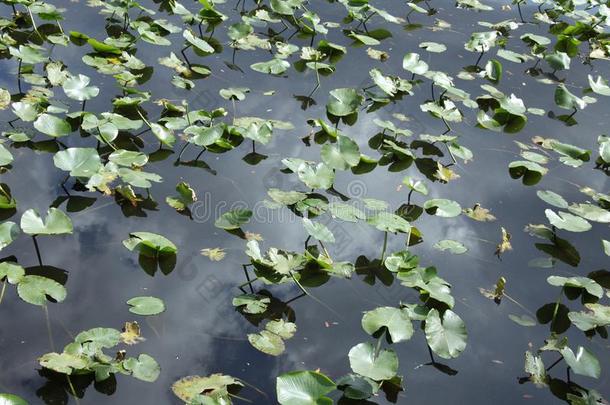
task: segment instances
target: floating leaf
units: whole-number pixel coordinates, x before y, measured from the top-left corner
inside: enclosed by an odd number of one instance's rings
[[[197,376],[191,376],[185,377],[175,382],[172,386],[172,390],[176,396],[187,404],[198,403],[204,404],[209,403],[210,405],[221,404],[230,404],[231,400],[229,396],[229,389],[233,387],[240,387],[244,385],[238,380],[230,376],[221,374],[213,374],[207,377]]]
[[[72,131],[70,124],[66,121],[62,119],[52,115],[44,113],[39,116],[34,123],[34,128],[43,133],[52,137],[61,137],[69,135]]]
[[[399,232],[407,233],[411,231],[411,226],[408,221],[397,215],[388,212],[382,211],[368,218],[367,221],[368,223],[376,228],[381,231],[394,233]]]
[[[152,382],[156,381],[160,373],[161,369],[159,365],[154,358],[146,354],[140,354],[137,359],[135,358],[131,358],[127,359],[122,363],[124,368],[136,378],[142,381],[148,382]]]
[[[138,323],[134,321],[135,322],[125,322],[124,328],[120,335],[121,340],[128,345],[134,345],[145,340],[141,335],[141,331]]]
[[[2,110],[7,109],[11,102],[11,94],[6,89],[2,88],[0,88],[0,110]]]
[[[16,395],[12,394],[4,393],[0,393],[0,404],[5,405],[28,405],[28,402],[26,401],[22,398]]]
[[[571,369],[576,374],[594,378],[599,378],[601,371],[600,363],[593,353],[587,349],[581,346],[579,346],[575,353],[568,347],[564,347],[560,351],[566,363]]]
[[[88,366],[88,362],[85,356],[79,356],[65,352],[63,353],[48,353],[37,359],[42,367],[61,373],[69,375],[76,371],[83,369]]]
[[[26,302],[33,305],[44,306],[47,304],[47,296],[52,298],[55,302],[62,302],[66,297],[67,293],[65,287],[56,281],[46,277],[35,275],[27,275],[18,283],[17,288],[18,295]]]
[[[16,239],[19,234],[19,227],[15,223],[10,221],[5,221],[7,222],[0,223],[0,251],[9,245]]]
[[[187,209],[189,205],[193,204],[198,199],[195,192],[188,183],[184,182],[180,182],[176,187],[176,191],[178,192],[178,197],[166,197],[167,204],[178,211],[183,211]]]
[[[424,202],[423,208],[429,213],[441,217],[446,217],[448,218],[455,217],[461,214],[462,209],[458,203],[454,201],[446,199],[432,199]]]
[[[305,228],[309,235],[318,240],[324,242],[333,243],[335,242],[335,238],[333,234],[324,224],[317,222],[312,221],[307,218],[303,218],[302,220]]]
[[[285,351],[285,347],[284,342],[282,338],[276,334],[266,330],[260,332],[255,334],[248,334],[248,341],[258,350],[264,353],[274,356],[278,356]]]
[[[427,63],[420,60],[420,55],[416,53],[407,53],[403,59],[402,68],[414,74],[422,75],[427,72],[429,68]]]
[[[590,230],[591,226],[589,222],[582,218],[565,212],[560,211],[557,213],[549,209],[545,209],[545,214],[550,223],[554,226],[560,229],[566,230],[572,232],[584,232]]]
[[[268,297],[260,295],[252,294],[242,294],[242,295],[235,297],[232,302],[233,306],[238,307],[242,307],[244,312],[250,314],[259,314],[265,312],[267,308],[271,301]]]
[[[129,234],[129,238],[123,241],[123,245],[129,250],[131,251],[135,250],[146,256],[155,257],[159,254],[177,254],[177,247],[168,239],[161,235],[149,232],[133,232]]]
[[[184,39],[197,49],[205,53],[214,53],[214,48],[208,44],[205,40],[195,36],[190,30],[187,29],[183,31],[183,35]]]
[[[348,88],[341,88],[331,90],[329,100],[326,107],[329,114],[339,117],[344,117],[355,113],[365,99],[356,89]]]
[[[62,170],[70,172],[70,176],[90,178],[99,171],[102,167],[99,155],[96,149],[92,148],[69,148],[67,149],[56,153],[53,159],[55,166]]]
[[[239,229],[243,225],[247,223],[250,219],[252,215],[252,211],[248,210],[240,209],[234,209],[221,215],[215,222],[215,226],[222,229],[229,230]]]
[[[449,309],[445,310],[441,321],[440,313],[435,309],[431,309],[427,316],[425,323],[425,332],[426,338],[431,349],[440,357],[448,359],[458,357],[465,348],[466,344],[467,334],[465,324],[459,316]]]
[[[409,340],[413,334],[413,327],[407,312],[401,309],[392,307],[380,307],[370,311],[366,311],[362,319],[362,326],[365,331],[371,335],[376,333],[383,328],[391,338],[393,343]]]
[[[463,210],[463,213],[467,216],[475,220],[483,222],[488,221],[492,221],[496,220],[496,217],[490,213],[490,210],[481,206],[478,202],[473,208],[468,208]]]
[[[334,402],[326,395],[336,389],[335,383],[326,376],[318,372],[310,371],[295,371],[293,372],[285,373],[277,377],[277,381],[276,385],[278,402],[282,405],[330,405]]]
[[[207,256],[211,261],[221,261],[226,255],[226,254],[223,248],[205,248],[200,251],[200,252],[203,256]]]
[[[80,74],[77,76],[72,76],[67,78],[63,83],[62,87],[65,93],[68,97],[79,101],[83,101],[91,99],[95,97],[99,94],[99,88],[95,86],[89,86],[90,81],[90,77]]]
[[[269,74],[274,75],[280,75],[286,71],[290,67],[290,63],[284,59],[274,58],[269,61],[265,62],[260,62],[250,65],[251,69],[261,73]]]
[[[571,277],[551,276],[547,278],[547,282],[551,285],[561,287],[567,287],[583,289],[588,293],[598,298],[602,297],[604,292],[602,287],[598,283],[591,279],[586,277]]]
[[[346,170],[357,165],[360,161],[360,154],[358,144],[348,137],[342,135],[338,135],[336,145],[332,144],[325,144],[321,150],[321,159],[331,168],[339,170]]]
[[[528,351],[525,354],[525,372],[530,374],[529,379],[535,384],[540,387],[547,385],[548,376],[547,376],[545,367],[541,357],[535,355]]]
[[[552,191],[548,190],[537,190],[537,196],[544,201],[551,205],[555,206],[555,207],[564,209],[568,208],[568,203],[558,194]]]
[[[510,241],[511,237],[511,234],[507,232],[505,228],[501,227],[502,236],[502,240],[501,241],[497,246],[495,251],[495,255],[499,257],[504,253],[507,251],[512,250],[512,245]]]
[[[377,353],[374,346],[369,343],[361,343],[351,348],[348,355],[351,369],[356,373],[372,379],[376,381],[392,379],[396,375],[398,368],[398,359],[394,351],[389,349],[382,349]]]
[[[454,254],[462,254],[467,252],[468,250],[462,243],[454,240],[442,240],[436,243],[435,243],[433,247],[439,250],[443,251],[448,250]]]
[[[155,297],[147,296],[141,296],[129,299],[126,303],[130,306],[129,311],[134,314],[146,316],[155,315],[159,314],[165,311],[165,306],[164,302],[160,299]]]
[[[507,316],[514,322],[522,326],[529,327],[538,325],[535,319],[527,315],[523,315],[519,316],[511,314]]]
[[[30,209],[23,213],[21,219],[20,226],[23,232],[29,235],[47,235],[70,234],[73,232],[73,226],[69,217],[62,211],[56,208],[48,208],[46,219],[44,222],[38,213],[34,209]]]

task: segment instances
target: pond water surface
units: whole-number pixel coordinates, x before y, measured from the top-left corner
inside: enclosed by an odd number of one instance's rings
[[[31,403],[63,404],[76,403],[64,377],[41,369],[37,359],[46,352],[59,351],[81,331],[100,326],[120,329],[126,321],[138,320],[145,340],[127,352],[151,354],[162,367],[158,380],[152,384],[122,375],[97,384],[89,377],[71,377],[81,404],[180,403],[169,387],[183,376],[222,373],[242,379],[258,389],[244,388],[239,395],[254,404],[276,404],[276,376],[292,370],[318,370],[335,379],[351,371],[347,353],[352,346],[372,339],[361,327],[362,313],[378,307],[418,302],[418,294],[395,280],[389,285],[356,272],[350,279],[332,278],[327,283],[290,303],[298,329],[281,356],[273,357],[258,351],[248,342],[247,335],[261,330],[233,308],[232,301],[245,281],[242,265],[250,261],[244,253],[246,240],[213,226],[218,215],[236,207],[252,209],[255,214],[242,230],[262,235],[261,246],[301,252],[307,235],[298,216],[286,208],[273,209],[261,204],[270,188],[310,192],[293,174],[283,172],[282,158],[291,157],[320,161],[319,145],[300,140],[312,131],[306,120],[325,117],[329,90],[372,86],[369,71],[376,66],[386,74],[411,78],[401,65],[406,52],[418,52],[431,68],[455,77],[465,66],[474,64],[478,55],[463,49],[472,32],[488,30],[477,22],[518,21],[517,9],[502,10],[508,2],[492,1],[493,11],[480,12],[456,8],[453,1],[431,1],[437,15],[411,14],[409,18],[420,27],[388,23],[376,16],[366,23],[369,30],[385,28],[393,35],[374,48],[388,52],[390,58],[384,63],[366,56],[367,45],[354,46],[338,27],[330,30],[325,38],[348,47],[331,76],[322,76],[311,106],[304,108],[302,96],[308,95],[316,83],[315,72],[290,69],[280,77],[255,72],[248,66],[271,57],[265,50],[232,52],[226,30],[240,19],[232,2],[216,5],[229,19],[216,28],[214,36],[224,47],[223,51],[203,58],[192,54],[191,62],[205,64],[213,73],[188,92],[172,86],[170,70],[157,62],[172,51],[179,55],[183,40],[178,33],[171,48],[140,41],[136,55],[155,71],[151,79],[137,88],[152,92],[153,99],[188,100],[190,110],[224,107],[231,116],[253,116],[292,122],[293,130],[275,129],[269,145],[256,144],[256,152],[266,156],[256,165],[243,159],[253,150],[249,140],[224,154],[203,153],[199,166],[176,163],[181,141],[166,156],[156,151],[158,143],[150,132],[141,135],[151,159],[145,168],[164,177],[149,190],[154,203],[139,210],[122,207],[112,197],[74,187],[74,180],[54,166],[52,152],[6,143],[14,157],[13,167],[0,174],[1,183],[8,184],[19,206],[10,220],[18,223],[22,213],[32,207],[43,214],[51,204],[67,212],[75,227],[71,235],[37,238],[43,264],[66,278],[67,298],[62,303],[48,303],[48,326],[44,308],[20,301],[15,288],[7,288],[0,307],[0,392],[15,393]],[[610,106],[603,96],[574,116],[578,125],[569,126],[548,116],[549,110],[562,115],[553,98],[555,87],[526,72],[536,61],[519,64],[500,59],[505,69],[497,89],[524,99],[527,106],[546,110],[542,116],[529,114],[526,127],[515,135],[476,128],[476,110],[464,109],[464,121],[450,124],[461,144],[474,152],[472,161],[451,166],[460,178],[445,184],[428,181],[429,196],[414,194],[411,201],[421,206],[429,198],[450,198],[465,208],[480,204],[496,215],[496,222],[478,222],[462,215],[450,219],[424,214],[416,223],[425,241],[410,248],[425,266],[434,266],[452,286],[456,312],[464,321],[468,331],[468,346],[456,360],[437,359],[448,367],[432,367],[425,337],[414,321],[416,332],[409,341],[392,345],[398,356],[405,386],[396,403],[475,403],[479,404],[556,403],[566,400],[558,387],[569,378],[564,364],[550,370],[552,390],[518,380],[524,376],[524,352],[541,347],[550,334],[548,324],[524,327],[508,319],[510,314],[536,316],[537,309],[556,300],[560,289],[546,283],[549,275],[584,276],[607,265],[600,239],[610,239],[607,224],[593,223],[593,230],[581,233],[559,231],[581,254],[577,268],[557,260],[553,268],[529,267],[530,260],[547,256],[535,245],[546,242],[524,232],[525,225],[547,223],[544,210],[551,207],[535,195],[538,190],[553,190],[571,203],[591,200],[578,190],[586,185],[602,193],[608,189],[608,176],[595,168],[597,137],[605,132],[610,122]],[[378,158],[380,154],[366,144],[379,130],[373,119],[384,119],[411,130],[414,135],[444,133],[444,123],[421,110],[419,104],[430,98],[429,81],[413,88],[414,93],[372,112],[361,111],[356,125],[339,127],[359,145],[362,153]],[[527,186],[509,176],[508,163],[520,159],[517,141],[530,145],[534,136],[552,138],[593,151],[593,159],[578,168],[568,167],[549,152],[548,172],[537,185]],[[424,179],[414,163],[410,168],[392,173],[385,165],[361,176],[338,170],[333,188],[356,203],[364,198],[384,199],[393,210],[407,202],[408,188],[399,187],[405,174]],[[358,257],[379,258],[385,234],[364,223],[333,222],[326,213],[320,220],[335,233],[336,244],[325,244],[335,260],[355,262]],[[121,243],[134,230],[163,234],[179,248],[174,271],[148,274],[140,267],[137,254],[126,249]],[[72,73],[85,73],[100,90],[99,96],[87,102],[86,111],[98,113],[111,109],[110,100],[121,93],[112,76],[102,75],[80,61],[88,48],[54,46],[51,56],[67,65]],[[597,335],[589,341],[575,326],[566,331],[571,347],[586,346],[597,356],[603,368],[599,380],[571,374],[571,381],[610,397],[610,345]],[[63,30],[83,32],[92,37],[105,39],[104,18],[82,1],[52,2],[64,9]],[[607,61],[595,62],[594,69],[573,58],[571,70],[555,72],[575,95],[588,87],[587,73],[610,77]],[[185,181],[197,192],[199,201],[192,207],[192,218],[178,213],[164,201],[180,181]],[[32,238],[22,235],[1,252],[31,271],[39,264]],[[142,317],[130,313],[125,301],[139,294],[163,299],[167,310],[158,316]],[[341,3],[313,0],[307,5],[325,21],[341,22],[346,12]],[[511,32],[508,49],[527,54],[529,48],[517,38],[527,31],[548,36],[548,24],[528,23]],[[17,60],[0,59],[0,87],[17,94]],[[275,286],[253,284],[285,302],[302,294],[294,283]],[[507,279],[506,294],[500,305],[482,295],[479,288],[491,289],[501,275]],[[460,256],[432,248],[444,238],[462,242],[469,250]],[[479,86],[488,82],[480,77],[470,81],[455,78],[456,86],[476,97],[484,93]],[[220,97],[219,90],[229,87],[249,87],[245,100],[233,103]],[[405,2],[391,0],[376,5],[404,19],[409,9]],[[512,250],[497,257],[493,254],[501,238],[501,226],[511,233]],[[74,134],[61,140],[67,147],[95,146],[95,140]],[[225,248],[226,258],[215,262],[199,253],[202,248]],[[405,249],[405,236],[389,234],[387,253]],[[430,54],[417,46],[424,41],[443,43],[448,50]],[[162,109],[148,102],[148,118],[155,121]],[[199,150],[188,147],[181,161],[195,160]],[[308,46],[311,39],[295,36],[289,40],[297,46]],[[522,14],[531,22],[536,6],[524,5]],[[14,117],[9,109],[2,112],[4,131]],[[546,366],[553,364],[558,353],[543,353]],[[451,24],[450,28],[434,29],[436,17]],[[564,301],[574,311],[581,310],[580,300]],[[160,11],[167,19],[180,26],[180,18]],[[71,103],[58,87],[55,99]],[[4,5],[1,15],[11,19],[11,6]],[[373,403],[386,404],[383,394],[369,399]],[[198,3],[187,2],[184,7],[197,11]],[[395,119],[396,113],[409,117],[405,123]],[[483,57],[483,64],[495,54],[495,48]],[[145,6],[158,11],[159,5],[148,1]],[[548,75],[553,70],[541,62],[540,66]],[[27,128],[29,124],[16,122],[15,127]]]

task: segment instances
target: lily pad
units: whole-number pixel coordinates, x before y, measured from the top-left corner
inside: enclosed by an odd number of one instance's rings
[[[335,383],[326,376],[318,372],[310,371],[295,371],[293,372],[285,373],[277,377],[277,394],[278,402],[282,405],[329,405],[333,404],[332,398],[325,396],[336,389]]]
[[[159,314],[165,311],[165,306],[164,302],[160,299],[155,297],[149,296],[141,296],[129,299],[126,303],[130,306],[129,311],[134,314],[146,316],[155,315]]]
[[[24,212],[21,218],[20,226],[23,232],[29,235],[47,235],[70,234],[73,232],[73,226],[69,217],[62,211],[56,208],[49,208],[45,222],[34,209],[30,209]]]
[[[351,369],[356,373],[372,379],[376,381],[387,380],[392,378],[396,375],[398,368],[398,358],[395,352],[390,349],[382,349],[377,353],[373,345],[369,343],[360,343],[350,350],[348,355]]]
[[[433,352],[443,358],[447,359],[454,358],[460,355],[466,347],[467,334],[465,324],[459,316],[449,309],[445,310],[441,320],[438,310],[432,309],[427,315],[425,323],[425,332],[428,343]]]

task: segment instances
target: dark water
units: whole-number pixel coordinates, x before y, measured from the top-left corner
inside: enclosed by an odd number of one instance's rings
[[[118,375],[113,385],[88,386],[80,404],[131,403],[153,404],[180,403],[169,390],[172,383],[185,375],[220,372],[244,379],[265,394],[247,388],[240,394],[256,404],[275,404],[275,378],[279,373],[299,369],[318,369],[335,378],[349,372],[347,353],[352,346],[370,339],[360,326],[362,311],[419,300],[414,291],[400,286],[369,285],[356,275],[350,280],[334,280],[311,292],[332,310],[306,297],[293,302],[298,332],[278,359],[258,352],[246,341],[246,334],[258,330],[233,309],[231,300],[245,280],[241,265],[249,261],[243,252],[244,241],[214,227],[214,216],[237,203],[255,209],[255,218],[243,229],[263,235],[262,246],[300,251],[305,240],[300,220],[287,210],[273,211],[260,206],[269,187],[304,189],[294,176],[280,172],[283,157],[319,158],[319,148],[305,146],[300,139],[311,131],[305,120],[324,116],[328,91],[342,87],[363,87],[370,83],[368,71],[377,65],[386,74],[409,75],[400,67],[405,52],[419,52],[433,68],[455,76],[462,68],[475,62],[477,55],[462,49],[471,32],[487,30],[476,23],[481,20],[494,22],[516,17],[516,10],[499,12],[502,2],[492,4],[498,11],[483,13],[456,9],[451,1],[434,2],[439,17],[453,24],[449,30],[433,31],[428,26],[434,18],[413,14],[411,20],[425,25],[411,32],[377,19],[368,26],[389,28],[394,36],[376,47],[392,55],[384,65],[367,57],[365,47],[350,47],[334,75],[322,78],[321,88],[314,95],[317,104],[303,111],[294,95],[307,95],[315,84],[315,76],[289,70],[286,79],[251,72],[249,64],[270,58],[264,51],[237,52],[235,62],[245,73],[228,69],[224,62],[231,60],[231,48],[203,60],[214,73],[189,92],[178,90],[169,83],[169,70],[156,62],[171,50],[142,43],[136,56],[155,68],[155,76],[142,87],[153,92],[153,98],[188,99],[192,109],[224,106],[231,117],[232,105],[218,96],[218,89],[231,86],[250,87],[247,99],[237,103],[237,116],[255,116],[291,121],[296,129],[276,132],[271,144],[256,149],[269,157],[253,167],[241,159],[251,151],[249,141],[224,155],[204,154],[202,158],[212,170],[174,165],[176,154],[146,167],[164,178],[150,190],[158,206],[137,216],[126,216],[112,198],[69,190],[71,195],[96,199],[83,211],[70,212],[70,202],[61,205],[74,222],[74,235],[39,239],[43,263],[67,271],[68,298],[61,304],[49,304],[50,338],[43,309],[23,303],[9,287],[0,308],[0,392],[13,392],[34,403],[74,403],[64,383],[43,377],[36,358],[47,352],[62,349],[79,331],[99,326],[120,328],[125,321],[139,320],[146,341],[128,350],[130,354],[150,353],[163,368],[159,379],[153,384]],[[508,176],[507,164],[518,158],[517,140],[526,143],[535,135],[551,137],[596,151],[596,140],[610,122],[608,103],[602,99],[575,115],[579,125],[568,127],[556,120],[530,115],[527,127],[516,136],[476,129],[476,117],[469,110],[463,123],[451,125],[463,144],[475,152],[474,161],[454,168],[461,178],[446,185],[433,184],[430,197],[452,198],[466,208],[480,202],[499,219],[486,224],[461,216],[449,219],[430,217],[417,221],[426,242],[413,248],[425,265],[436,265],[441,276],[452,284],[457,312],[468,326],[468,347],[458,359],[444,362],[458,373],[450,376],[430,366],[425,336],[419,330],[409,342],[394,345],[406,383],[397,403],[474,403],[479,404],[558,403],[550,390],[517,383],[523,375],[524,351],[541,346],[549,333],[548,324],[525,328],[508,319],[508,314],[534,314],[540,306],[555,301],[559,289],[546,284],[548,275],[583,275],[607,266],[599,240],[610,236],[606,225],[594,223],[592,231],[580,234],[562,233],[580,251],[581,263],[576,269],[558,261],[554,269],[531,268],[528,261],[545,255],[533,245],[539,241],[522,231],[526,224],[546,223],[544,211],[548,206],[536,197],[536,190],[554,190],[570,202],[586,201],[578,186],[589,186],[603,193],[608,178],[590,162],[575,170],[551,160],[548,173],[536,187],[527,187]],[[13,222],[29,207],[42,212],[59,197],[67,195],[60,185],[66,174],[53,166],[52,154],[12,148],[15,169],[1,175],[1,182],[9,184],[19,204]],[[428,97],[426,85],[398,103],[369,114],[362,112],[356,125],[342,129],[359,144],[363,153],[378,156],[364,145],[377,132],[374,118],[390,119],[391,113],[403,113],[412,119],[404,125],[416,133],[441,133],[445,126],[419,110],[419,103]],[[391,173],[383,166],[366,175],[338,172],[334,187],[351,198],[382,198],[395,208],[406,201],[406,190],[396,190],[405,174],[421,177],[414,166],[406,172]],[[176,269],[170,274],[147,275],[138,265],[137,256],[120,244],[133,230],[161,233],[180,247]],[[330,227],[341,242],[329,248],[336,260],[354,261],[358,256],[379,257],[384,235],[364,225],[336,224]],[[553,102],[554,86],[540,83],[523,72],[534,63],[516,64],[503,60],[505,71],[499,90],[522,97],[528,106],[558,111]],[[55,47],[52,58],[64,61],[71,71],[90,75],[102,93],[86,105],[91,112],[106,111],[116,91],[113,78],[101,76],[80,61],[84,49]],[[608,342],[598,337],[589,343],[580,331],[570,328],[570,346],[586,345],[601,359],[603,372],[599,380],[573,375],[573,381],[610,397],[610,352]],[[67,9],[63,27],[104,38],[103,19],[82,2],[59,2]],[[196,208],[193,220],[178,214],[163,201],[179,181],[188,181],[204,203]],[[152,295],[164,299],[168,310],[159,316],[143,318],[129,313],[125,300],[137,295]],[[38,265],[32,239],[24,236],[2,251],[3,256],[15,255],[24,267]],[[480,294],[479,287],[491,288],[500,276],[507,277],[507,293],[526,309],[506,299],[498,306]],[[326,20],[339,22],[344,13],[342,5],[313,0],[310,6]],[[573,62],[566,83],[573,92],[587,86],[589,68]],[[452,255],[431,248],[441,239],[461,240],[470,250],[465,255]],[[15,60],[1,60],[0,88],[16,89]],[[500,237],[500,225],[512,233],[513,250],[498,260],[493,254]],[[224,247],[228,254],[222,262],[212,262],[199,254],[200,248]],[[422,40],[447,44],[447,52],[431,55],[417,48]],[[269,288],[277,298],[287,300],[300,294],[296,287],[278,286]],[[474,95],[482,94],[481,79],[469,82],[456,79],[456,85]],[[389,235],[388,252],[404,249],[404,237]],[[390,12],[404,16],[405,4],[394,1],[383,4]],[[545,32],[543,27],[527,24],[511,35]],[[225,25],[238,21],[232,3],[218,6],[231,18]],[[328,40],[349,45],[339,30],[331,30]],[[566,379],[565,366],[551,370],[552,378]],[[71,137],[67,146],[80,146],[92,142]],[[215,38],[226,44],[225,29],[220,29]],[[556,354],[545,354],[545,364],[552,364]],[[308,41],[293,38],[295,44],[308,45]],[[529,17],[533,9],[524,6],[524,14]],[[578,302],[569,302],[573,310],[580,309]],[[272,98],[261,94],[275,88]],[[191,160],[197,152],[187,150]],[[597,71],[606,77],[609,69]]]

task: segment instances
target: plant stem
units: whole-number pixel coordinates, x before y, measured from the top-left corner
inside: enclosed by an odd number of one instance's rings
[[[479,63],[485,52],[486,51],[482,50],[475,64],[476,67],[478,67]]]
[[[553,330],[560,303],[561,303],[561,299],[563,294],[564,289],[563,286],[556,301],[553,313],[552,319],[550,325],[551,330]]]
[[[559,356],[561,357],[557,359],[557,360],[548,367],[547,367],[545,371],[547,372],[549,371],[560,362],[563,360],[563,356]]]
[[[34,31],[37,33],[40,38],[40,39],[44,41],[44,37],[42,35],[38,30],[37,26],[32,13],[30,7],[26,7],[29,14]]]
[[[342,318],[341,315],[325,303],[319,299],[308,292],[296,278],[291,270],[290,274],[293,280],[302,292],[324,307],[337,316],[341,318]]]
[[[32,235],[32,237],[34,244],[38,260],[40,266],[42,267],[43,265],[39,248],[38,243],[36,237],[36,235]]]
[[[521,1],[517,2],[517,6],[519,15],[522,23],[526,23],[523,17],[522,12],[520,5],[521,3],[519,2]]]
[[[386,230],[384,233],[384,240],[381,255],[381,262],[383,263],[387,246],[387,244],[388,234]]]
[[[45,314],[46,325],[48,336],[50,347],[52,351],[55,351],[55,348],[52,333],[49,315],[48,308],[47,304],[43,305],[43,309]]]
[[[381,348],[382,339],[383,335],[380,335],[377,341],[377,342],[375,350],[375,357],[376,359],[379,355]]]
[[[186,149],[190,144],[189,142],[186,142],[181,149],[179,155],[177,159],[178,162],[180,162],[183,154]]]
[[[140,111],[138,108],[137,112],[138,114],[142,119],[149,127],[150,129],[151,125],[150,122],[146,119]],[[147,131],[142,131],[145,132]]]
[[[254,282],[258,280],[258,277],[251,280],[249,278],[248,281],[240,285],[239,288],[243,287],[247,285],[251,285]]]
[[[246,265],[241,266],[243,267],[244,273],[248,282],[248,284],[250,288],[251,293],[254,294],[254,291],[252,286],[252,282],[250,279],[250,277],[247,270]]]
[[[3,280],[2,285],[2,290],[0,292],[0,304],[1,304],[3,299],[6,287],[7,281],[5,280]]]
[[[431,361],[432,364],[436,364],[436,361],[435,361],[433,353],[430,346],[428,344],[427,346]]]
[[[69,386],[72,394],[77,404],[80,404],[80,402],[70,378],[70,375],[66,375]]]

